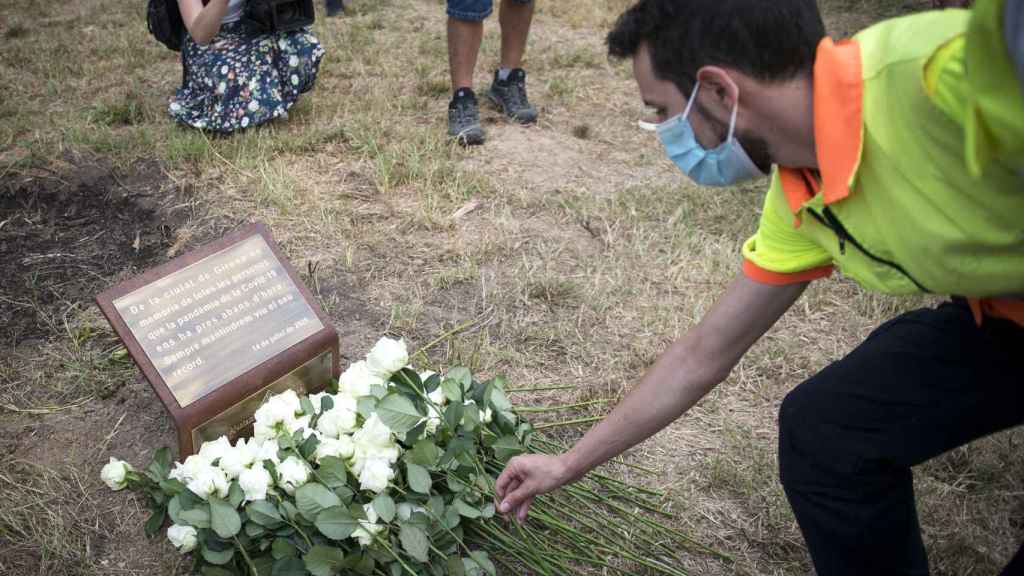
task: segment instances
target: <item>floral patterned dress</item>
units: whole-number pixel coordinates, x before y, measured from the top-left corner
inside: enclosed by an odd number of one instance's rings
[[[183,83],[169,103],[169,112],[174,119],[195,128],[226,133],[262,124],[274,118],[287,117],[287,111],[295,104],[299,95],[312,89],[324,51],[316,37],[308,29],[252,36],[246,34],[241,23],[223,24],[217,35],[205,46],[197,44],[187,34],[182,50],[184,73]]]

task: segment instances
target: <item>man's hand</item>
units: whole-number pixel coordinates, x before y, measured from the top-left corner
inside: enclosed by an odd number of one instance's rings
[[[511,513],[520,523],[525,520],[535,496],[552,491],[568,482],[568,469],[560,456],[538,455],[523,455],[512,458],[497,480],[495,488],[496,494],[496,506],[499,512],[507,518]]]

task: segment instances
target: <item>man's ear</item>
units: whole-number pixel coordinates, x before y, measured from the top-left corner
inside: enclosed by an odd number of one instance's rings
[[[701,102],[706,108],[710,108],[719,113],[730,114],[732,110],[737,104],[738,100],[739,88],[725,69],[717,66],[705,66],[697,71],[697,78],[701,84]]]

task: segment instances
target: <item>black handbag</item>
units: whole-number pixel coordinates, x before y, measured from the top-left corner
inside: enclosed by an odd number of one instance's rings
[[[247,0],[243,9],[242,20],[250,34],[260,34],[298,30],[313,25],[315,18],[313,0]]]

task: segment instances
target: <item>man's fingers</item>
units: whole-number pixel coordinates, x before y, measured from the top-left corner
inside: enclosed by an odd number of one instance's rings
[[[496,491],[496,506],[499,512],[503,514],[507,513],[507,511],[505,503],[509,494],[517,489],[521,484],[519,477],[515,475],[505,486],[505,490],[501,492]]]
[[[520,505],[517,514],[517,518],[520,523],[525,522],[528,515],[529,510],[536,496],[532,495],[527,498]]]
[[[495,488],[496,495],[502,499],[509,489],[509,484],[514,480],[518,480],[517,465],[517,458],[513,458],[507,465],[496,481]]]
[[[509,491],[502,501],[499,508],[500,512],[504,514],[517,509],[522,502],[534,495],[535,491],[532,482],[522,482],[513,490]]]

